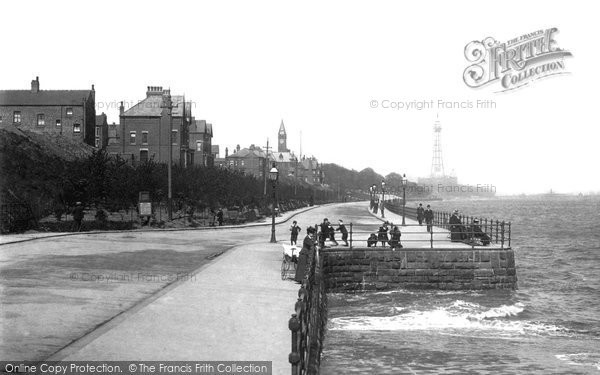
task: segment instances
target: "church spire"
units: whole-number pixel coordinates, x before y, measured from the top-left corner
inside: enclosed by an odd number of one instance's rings
[[[284,124],[283,120],[282,118],[278,134],[278,152],[289,152],[289,150],[287,147],[287,135]]]

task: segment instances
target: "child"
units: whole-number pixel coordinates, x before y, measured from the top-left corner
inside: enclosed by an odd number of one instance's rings
[[[297,243],[297,239],[298,235],[301,230],[301,228],[297,225],[297,221],[293,221],[293,223],[290,228],[291,233],[290,244],[292,245],[296,245]]]
[[[376,233],[372,233],[368,239],[367,240],[367,246],[370,247],[372,246],[375,247],[377,246],[377,243],[378,239]]]

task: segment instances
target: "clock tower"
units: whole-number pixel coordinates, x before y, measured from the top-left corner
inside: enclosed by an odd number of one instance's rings
[[[278,134],[278,152],[289,152],[289,150],[287,147],[287,136],[284,125],[283,121],[282,119]]]

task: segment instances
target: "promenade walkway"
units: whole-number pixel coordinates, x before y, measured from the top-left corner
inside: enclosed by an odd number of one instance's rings
[[[180,360],[204,361],[209,360],[225,361],[230,360],[273,361],[273,374],[289,373],[290,366],[287,360],[290,349],[290,335],[287,324],[297,297],[298,285],[290,281],[282,281],[279,272],[282,244],[263,244],[241,245],[231,250],[199,270],[193,278],[171,288],[109,322],[92,333],[55,354],[51,359],[64,360]]]

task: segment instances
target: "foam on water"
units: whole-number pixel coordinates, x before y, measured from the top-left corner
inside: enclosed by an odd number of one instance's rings
[[[424,310],[397,307],[393,310],[396,314],[389,316],[369,316],[339,317],[331,319],[329,323],[329,330],[365,330],[385,331],[408,330],[462,330],[497,331],[521,334],[569,335],[566,329],[555,325],[509,318],[518,316],[526,307],[521,303],[490,308],[485,308],[475,303],[466,302],[461,300],[457,300],[447,306]]]
[[[581,366],[590,366],[594,367],[600,371],[600,353],[575,353],[573,354],[559,354],[555,355],[556,358],[563,361],[570,365]]]

